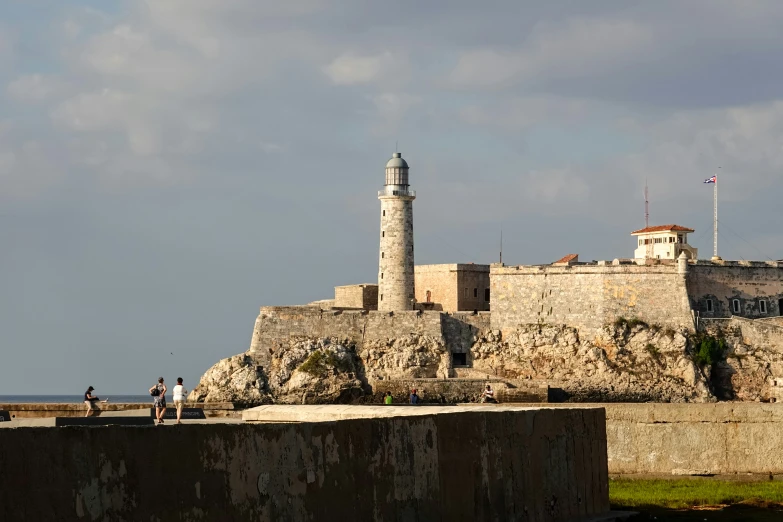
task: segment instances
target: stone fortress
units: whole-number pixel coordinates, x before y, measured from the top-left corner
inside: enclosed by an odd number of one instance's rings
[[[194,400],[237,400],[249,402],[347,402],[388,390],[404,395],[412,385],[426,388],[434,400],[471,399],[487,381],[495,384],[503,398],[540,396],[542,386],[557,388],[570,400],[706,401],[717,398],[743,400],[775,400],[777,379],[783,375],[783,261],[701,260],[687,238],[694,230],[677,225],[654,226],[632,232],[638,245],[633,257],[581,263],[575,253],[550,264],[526,266],[463,264],[414,265],[413,200],[408,164],[397,151],[386,165],[384,186],[377,195],[381,203],[378,283],[336,286],[334,299],[287,307],[261,307],[248,352],[217,364],[205,374]],[[709,361],[698,355],[699,343],[706,335],[723,343],[723,353]]]

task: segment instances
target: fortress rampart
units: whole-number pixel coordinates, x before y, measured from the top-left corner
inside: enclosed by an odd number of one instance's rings
[[[675,265],[638,266],[634,264],[603,265],[602,264],[568,266],[532,266],[510,267],[493,266],[491,270],[492,317],[490,326],[505,333],[522,325],[533,324],[566,324],[584,331],[596,331],[620,317],[634,317],[649,323],[674,328],[693,328],[693,319],[686,290],[685,280]]]

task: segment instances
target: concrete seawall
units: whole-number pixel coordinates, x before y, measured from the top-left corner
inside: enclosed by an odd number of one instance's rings
[[[736,403],[689,404],[652,403],[644,404],[551,404],[546,407],[591,408],[600,407],[606,410],[608,464],[609,474],[783,474],[783,405],[763,403]]]
[[[757,474],[783,474],[783,404],[744,403],[682,404],[660,403],[633,404],[603,403],[599,404],[547,404],[546,408],[555,409],[601,408],[605,410],[606,420],[608,470],[610,474]],[[242,412],[245,420],[292,422],[314,419],[322,421],[380,415],[382,408],[372,407],[338,406],[325,407],[313,406],[263,406]],[[456,405],[449,408],[471,411],[490,411],[498,406],[484,405]],[[408,407],[418,414],[425,414],[430,407]],[[513,410],[524,406],[500,405],[502,409]]]
[[[86,414],[86,406],[82,403],[0,403],[0,411],[8,411],[13,419],[20,419],[54,417],[80,417]],[[235,410],[233,403],[187,403],[186,408],[202,408],[207,417],[238,417],[240,414],[239,410]],[[93,415],[100,416],[101,412],[149,409],[153,406],[149,403],[97,403],[93,406],[96,410]],[[169,409],[174,407],[173,401],[169,401]]]
[[[0,430],[0,502],[5,520],[141,520],[172,521],[229,520],[481,521],[485,520],[572,521],[609,511],[604,416],[602,409],[522,409],[471,410],[455,407],[445,409],[377,407],[385,416],[318,423],[219,425],[193,425],[180,427],[26,428]]]

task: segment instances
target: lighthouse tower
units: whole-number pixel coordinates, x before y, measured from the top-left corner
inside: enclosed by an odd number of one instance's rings
[[[395,311],[412,310],[414,306],[414,252],[412,204],[416,193],[409,188],[409,166],[397,151],[386,164],[385,187],[377,193],[381,204],[381,212],[378,305],[379,311]]]

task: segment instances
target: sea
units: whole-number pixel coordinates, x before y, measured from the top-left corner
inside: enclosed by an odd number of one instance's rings
[[[0,404],[9,403],[82,403],[84,400],[83,395],[0,395]],[[100,400],[109,399],[109,403],[139,403],[152,402],[152,398],[148,395],[123,395],[101,394],[99,396]]]

